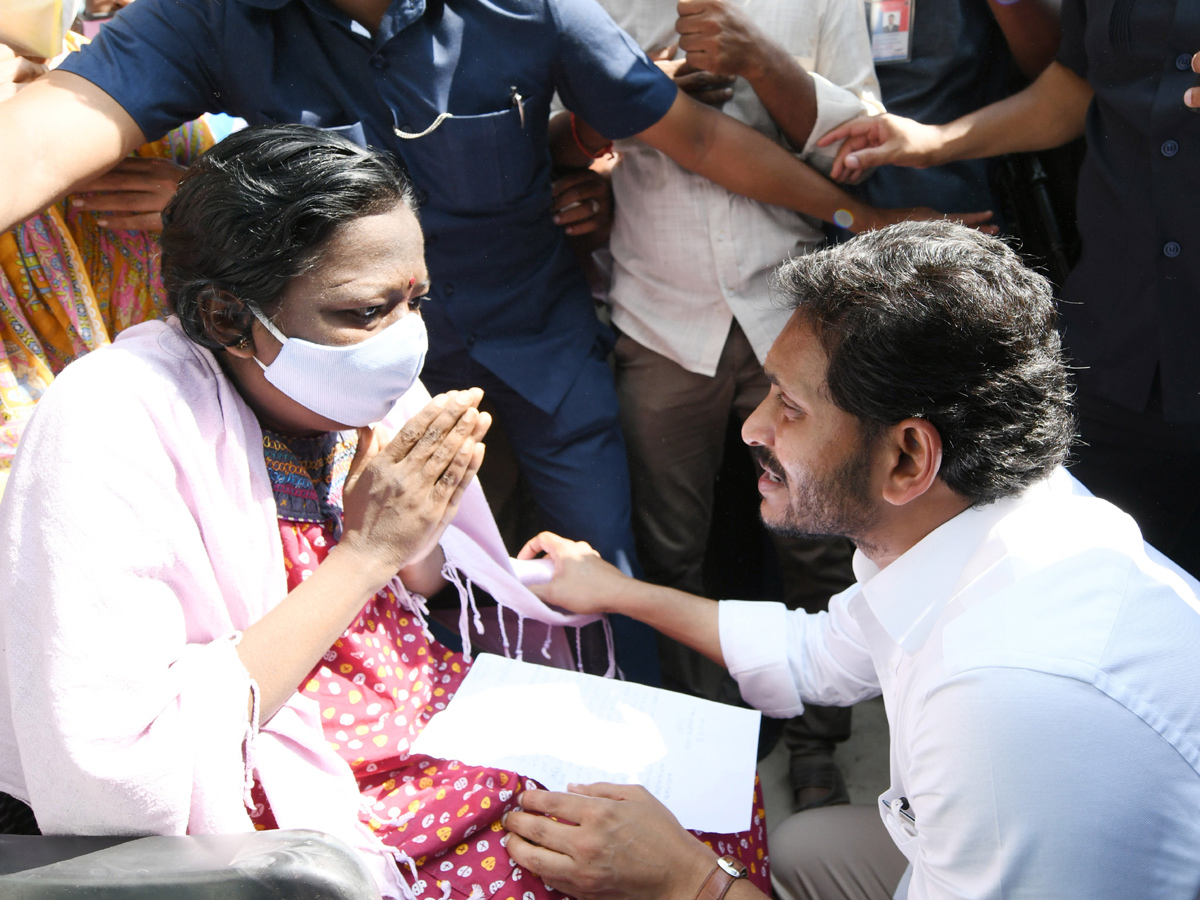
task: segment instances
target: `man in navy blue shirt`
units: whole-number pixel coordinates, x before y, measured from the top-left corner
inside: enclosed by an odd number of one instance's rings
[[[627,470],[611,376],[604,360],[612,337],[594,316],[590,294],[552,218],[547,123],[550,98],[556,91],[579,116],[609,139],[635,135],[733,190],[830,220],[839,209],[853,215],[857,231],[885,220],[760,135],[682,95],[594,3],[584,0],[141,0],[121,13],[91,45],[0,108],[0,167],[13,187],[0,196],[0,227],[23,218],[71,186],[112,166],[134,146],[206,111],[228,112],[252,123],[296,122],[339,131],[358,141],[392,151],[404,164],[418,190],[432,287],[426,310],[431,347],[423,378],[434,391],[480,384],[496,407],[549,526],[592,545],[617,564],[634,565]],[[622,667],[636,675],[638,654],[622,653]]]

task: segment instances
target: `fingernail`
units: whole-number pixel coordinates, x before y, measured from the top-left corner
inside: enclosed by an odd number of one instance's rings
[[[98,219],[97,224],[102,227],[107,227],[109,221],[105,219]]]
[[[446,406],[449,399],[448,395],[443,393],[438,395],[433,398],[434,405],[440,408]]]
[[[84,201],[81,199],[73,199],[70,204],[74,207],[80,207],[84,205]]]
[[[1194,107],[1198,105],[1198,100],[1197,93],[1195,88],[1190,88],[1185,93],[1185,103],[1190,106]]]
[[[470,399],[469,391],[461,390],[455,392],[455,402],[462,404],[466,404]]]
[[[559,225],[561,224],[562,220],[561,216],[557,215],[553,215],[553,220],[554,224]]]

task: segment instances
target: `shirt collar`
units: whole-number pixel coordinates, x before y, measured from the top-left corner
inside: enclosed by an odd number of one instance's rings
[[[968,509],[941,525],[882,570],[859,550],[855,552],[852,563],[855,574],[867,604],[883,629],[909,656],[920,650],[947,605],[960,587],[965,568],[997,523],[1029,498],[1032,489],[1019,496],[1000,500],[982,507]]]

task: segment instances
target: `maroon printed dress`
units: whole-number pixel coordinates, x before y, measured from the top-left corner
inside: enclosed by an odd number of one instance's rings
[[[508,838],[499,821],[523,789],[541,786],[513,772],[412,755],[408,748],[430,719],[451,700],[470,666],[461,655],[436,642],[390,586],[379,591],[298,688],[319,701],[326,739],[352,768],[364,801],[361,818],[383,843],[394,850],[418,900],[555,900],[564,896],[514,864],[504,848]],[[308,578],[340,537],[342,488],[357,444],[357,432],[288,439],[264,431],[264,453],[276,500],[289,591]],[[697,835],[717,851],[737,856],[749,867],[751,881],[770,894],[761,789],[756,785],[752,831],[734,835]],[[263,791],[255,788],[253,818],[257,828],[275,827]],[[520,727],[519,710],[514,710],[513,727]]]

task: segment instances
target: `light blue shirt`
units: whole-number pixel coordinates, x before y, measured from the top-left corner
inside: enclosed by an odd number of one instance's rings
[[[1134,521],[1106,502],[1091,497],[1062,469],[1020,496],[961,513],[881,571],[859,552],[854,561],[858,583],[831,600],[828,614],[789,612],[782,605],[724,601],[719,612],[722,652],[747,701],[773,715],[793,715],[805,702],[847,704],[882,693],[891,729],[891,786],[878,801],[885,826],[912,866],[908,898],[1054,898],[1195,900],[1200,888],[1200,585],[1143,542]]]

